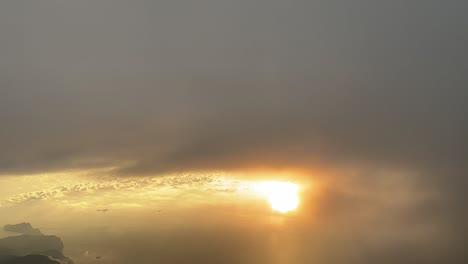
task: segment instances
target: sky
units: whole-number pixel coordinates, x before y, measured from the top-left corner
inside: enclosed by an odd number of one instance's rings
[[[95,255],[102,256],[101,263],[259,263],[286,264],[319,263],[467,263],[468,223],[465,190],[468,185],[468,32],[467,1],[454,0],[373,1],[317,0],[202,0],[198,1],[162,0],[3,0],[0,5],[0,225],[28,221],[43,232],[62,236],[68,255],[78,263],[96,263]],[[300,207],[288,214],[274,213],[255,188],[258,182],[273,180],[289,181],[300,185]]]

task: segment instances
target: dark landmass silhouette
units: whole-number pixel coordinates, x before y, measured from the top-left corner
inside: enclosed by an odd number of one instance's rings
[[[33,253],[42,252],[53,250],[57,251],[62,252],[64,247],[62,240],[56,236],[47,236],[45,235],[41,236],[22,235],[18,236],[7,237],[0,240],[0,248],[6,248],[12,250],[14,255],[25,255]]]
[[[37,230],[41,235],[33,235],[29,234],[25,235],[12,236],[0,239],[0,264],[57,264],[55,263],[64,264],[73,264],[72,260],[63,254],[64,245],[62,241],[59,237],[52,235],[43,235],[38,229],[34,229],[29,223],[23,223],[16,225],[7,225],[9,230],[18,230],[22,232],[15,232],[20,234],[24,231],[30,233],[31,230]]]
[[[20,256],[0,256],[0,263],[3,264],[61,264],[59,261],[51,259],[49,256],[47,256],[36,254],[30,254],[32,255]]]
[[[32,227],[30,223],[23,222],[23,223],[16,224],[12,225],[5,225],[3,229],[4,231],[8,232],[17,233],[25,235],[43,235],[41,231],[39,229],[35,228]]]

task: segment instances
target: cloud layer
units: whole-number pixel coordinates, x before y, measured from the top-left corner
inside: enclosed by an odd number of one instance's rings
[[[437,1],[420,1],[420,5],[397,1],[381,6],[365,0],[354,3],[340,1],[307,3],[302,1],[257,3],[206,0],[204,4],[182,7],[175,3],[138,1],[129,6],[125,1],[112,1],[112,9],[107,2],[64,2],[48,1],[37,3],[22,1],[2,3],[2,34],[7,46],[1,50],[1,135],[2,155],[0,171],[4,174],[109,166],[120,166],[120,172],[131,175],[195,169],[231,168],[256,165],[275,166],[305,166],[326,161],[381,163],[399,166],[428,166],[459,167],[466,155],[466,105],[467,35],[465,29],[468,22],[463,13],[465,4],[457,1],[442,4]]]

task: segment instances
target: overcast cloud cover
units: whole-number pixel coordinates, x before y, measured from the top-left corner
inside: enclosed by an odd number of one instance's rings
[[[463,263],[467,260],[468,214],[464,195],[468,186],[468,29],[468,1],[416,0],[412,1],[330,0],[305,1],[249,0],[152,1],[148,0],[60,0],[4,0],[0,4],[0,175],[16,175],[68,170],[113,167],[115,174],[123,177],[200,170],[235,170],[254,166],[303,169],[352,167],[358,170],[344,182],[360,188],[373,188],[379,177],[389,171],[412,171],[403,183],[410,182],[417,186],[415,193],[430,193],[430,198],[411,207],[409,218],[432,223],[443,231],[435,252],[419,246],[424,263]],[[383,263],[382,256],[390,263],[397,263],[408,255],[403,248],[392,246],[384,249],[362,263]],[[357,202],[342,196],[330,194],[330,209]]]

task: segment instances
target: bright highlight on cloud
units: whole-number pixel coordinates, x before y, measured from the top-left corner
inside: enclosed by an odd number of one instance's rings
[[[290,182],[276,181],[268,181],[266,182],[261,182],[257,187],[260,192],[265,195],[271,205],[272,209],[279,212],[284,213],[291,211],[297,208],[299,201],[298,191],[299,189],[298,185]]]

